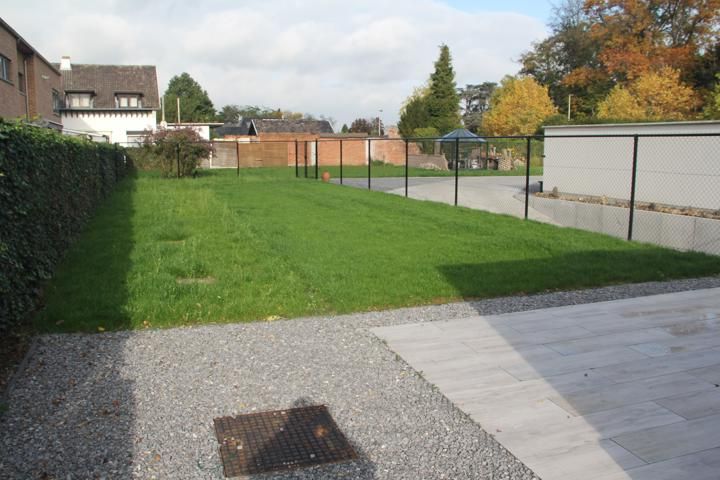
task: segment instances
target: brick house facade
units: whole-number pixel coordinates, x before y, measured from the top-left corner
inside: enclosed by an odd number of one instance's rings
[[[61,73],[0,17],[0,117],[11,119],[21,118],[32,121],[40,120],[44,123],[55,128],[61,128],[61,119],[59,111],[61,96]]]

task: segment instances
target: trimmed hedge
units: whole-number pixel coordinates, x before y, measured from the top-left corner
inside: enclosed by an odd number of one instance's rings
[[[0,119],[0,331],[7,331],[21,323],[36,308],[42,283],[51,277],[54,268],[66,250],[82,229],[100,201],[110,193],[116,184],[128,172],[123,151],[112,145],[95,143],[62,135],[50,130],[17,123],[8,123]]]

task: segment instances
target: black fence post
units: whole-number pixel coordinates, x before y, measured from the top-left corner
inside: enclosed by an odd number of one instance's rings
[[[408,159],[408,152],[409,148],[407,139],[405,139],[405,192],[405,196],[407,199],[408,195],[408,168],[409,164]]]
[[[315,158],[315,179],[317,180],[319,177],[318,172],[319,174],[319,155],[318,142],[317,138],[314,142]]]
[[[530,165],[531,145],[532,137],[527,137],[526,156],[526,161],[525,184],[525,196],[524,215],[524,219],[527,220],[529,211],[529,196],[530,174]]]
[[[371,141],[372,140],[368,139],[367,146],[367,151],[368,173],[368,189],[371,190]]]
[[[341,138],[339,142],[340,146],[340,154],[339,158],[340,164],[340,173],[339,177],[341,186],[343,183],[343,141]]]
[[[459,138],[455,138],[455,190],[454,205],[457,206],[458,204],[458,193],[459,171]]]
[[[176,144],[176,154],[177,172],[177,177],[179,180],[180,176],[180,143]]]
[[[295,170],[296,178],[300,177],[299,176],[299,172],[298,153],[298,141],[296,138],[294,142],[295,144]]]
[[[237,167],[237,175],[239,178],[240,174],[240,142],[236,141],[236,147]]]
[[[636,133],[633,137],[633,158],[631,178],[631,190],[630,195],[629,216],[629,220],[627,240],[631,242],[633,234],[634,212],[635,202],[636,186],[637,164],[638,141],[639,137]]]
[[[308,158],[308,144],[306,139],[304,142],[304,175],[306,179],[308,176],[308,166],[307,162]]]

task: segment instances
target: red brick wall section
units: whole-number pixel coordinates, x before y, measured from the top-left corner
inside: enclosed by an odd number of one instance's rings
[[[27,60],[27,67],[25,73],[27,84],[27,108],[26,104],[26,96],[20,92],[18,84],[18,72],[19,64],[22,60],[22,56],[18,54],[16,37],[0,26],[0,54],[10,60],[9,69],[9,82],[0,80],[0,117],[11,118],[25,117],[28,112],[31,118],[38,117],[60,124],[60,116],[53,111],[52,96],[52,89],[60,91],[61,78],[59,74],[36,55],[28,55]]]
[[[25,98],[19,91],[17,84],[17,63],[18,59],[16,38],[7,31],[0,27],[0,54],[10,60],[9,69],[9,82],[0,79],[0,116],[7,118],[16,118],[26,115],[25,102]]]
[[[401,139],[382,139],[371,142],[371,156],[373,160],[378,160],[396,165],[404,165],[405,161],[405,141]],[[418,145],[414,143],[410,143],[408,146],[408,155],[415,155],[420,153]]]
[[[342,144],[343,165],[353,166],[367,165],[367,156],[368,138],[320,138],[314,134],[277,133],[273,134],[262,134],[257,137],[242,136],[224,137],[227,139],[251,141],[247,143],[240,143],[242,149],[244,145],[268,145],[266,151],[255,146],[247,149],[248,155],[253,158],[263,152],[269,156],[265,163],[275,165],[279,164],[276,156],[283,151],[287,160],[287,166],[295,166],[295,143],[297,139],[298,165],[303,168],[307,159],[307,165],[314,165],[315,159],[315,143],[317,139],[317,156],[320,166],[338,166],[340,162],[340,149]],[[388,139],[370,139],[371,159],[398,165],[405,165],[405,141],[399,137]],[[411,142],[408,146],[408,155],[417,155],[421,153],[418,144]],[[212,166],[218,166],[214,161]]]
[[[32,116],[39,116],[48,120],[60,123],[61,120],[59,114],[53,111],[53,89],[61,94],[61,77],[57,72],[36,56],[33,56],[28,62],[28,70],[32,68],[34,75],[34,82],[30,83],[32,77],[28,76],[28,80],[30,92],[30,98],[33,98],[35,107],[30,110]]]
[[[340,149],[342,144],[342,149],[343,165],[367,165],[367,139],[322,139],[318,144],[320,166],[338,166],[340,163]]]

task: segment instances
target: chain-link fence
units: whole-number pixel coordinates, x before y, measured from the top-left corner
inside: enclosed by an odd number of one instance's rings
[[[326,172],[336,183],[398,194],[418,199],[435,201],[607,234],[618,237],[681,249],[720,254],[720,134],[570,135],[553,135],[545,136],[399,139],[375,138],[344,140],[316,140],[311,150],[310,171],[299,169],[298,177],[319,178]],[[322,154],[340,146],[346,154],[342,157]],[[348,143],[363,151],[348,156]]]
[[[720,134],[566,135],[552,133],[544,136],[448,138],[375,138],[335,135],[331,137],[264,141],[222,140],[206,142],[210,147],[200,166],[207,169],[232,168],[240,175],[243,168],[282,168],[297,178],[320,179],[340,184],[503,214],[681,249],[720,254]],[[151,165],[151,147],[130,143],[126,151],[136,166]],[[166,165],[174,174],[182,175],[183,147],[178,147],[176,165]]]

